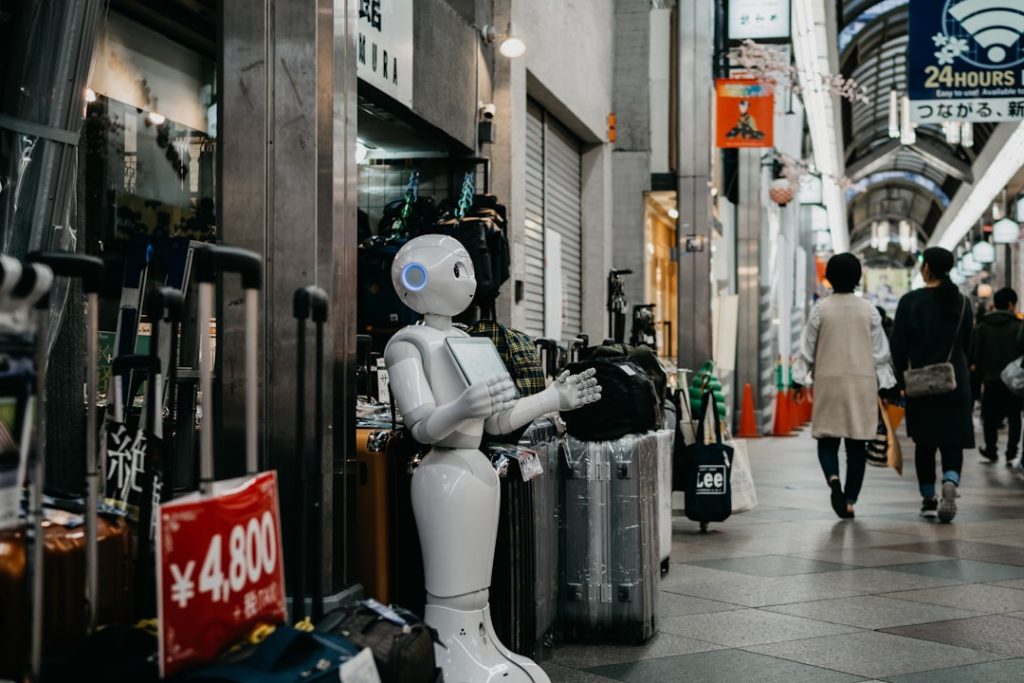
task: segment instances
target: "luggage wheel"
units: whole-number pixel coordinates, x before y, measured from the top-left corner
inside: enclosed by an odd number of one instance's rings
[[[707,534],[708,532],[708,522],[701,522],[700,525],[700,533],[703,534]]]

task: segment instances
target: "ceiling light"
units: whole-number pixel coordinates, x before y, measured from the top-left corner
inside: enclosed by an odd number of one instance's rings
[[[961,124],[957,121],[948,121],[942,123],[941,126],[944,133],[946,142],[951,145],[959,145],[961,141]]]
[[[163,124],[166,120],[165,116],[156,112],[150,112],[147,116],[148,121],[154,125],[159,126]]]
[[[85,101],[88,103],[94,103],[97,99],[97,95],[95,91],[88,87],[85,91]]]
[[[950,274],[950,278],[953,283],[957,285],[963,284],[966,280],[965,276],[961,273],[959,269],[954,269]]]
[[[975,259],[971,253],[966,253],[961,260],[961,270],[967,274],[972,275],[979,272],[982,268],[981,264]]]
[[[903,95],[901,102],[901,111],[900,142],[904,145],[912,145],[916,143],[916,133],[911,120],[911,107],[910,100],[908,95]]]
[[[944,230],[941,223],[937,227],[930,245],[952,249],[971,230],[1001,191],[1024,164],[1024,122],[1018,122],[1008,140],[999,147],[995,157],[981,176],[977,178],[973,186],[960,190],[967,193],[966,198],[958,212],[954,209],[946,212],[951,218]]]
[[[668,213],[669,217],[674,220],[678,219],[679,215],[678,209],[674,208],[669,208]]]
[[[526,51],[526,45],[523,40],[515,36],[510,35],[503,40],[499,46],[499,52],[507,58],[514,59],[523,56]]]
[[[889,116],[888,131],[889,137],[895,139],[900,137],[899,101],[899,96],[896,90],[891,90],[889,98]]]
[[[982,264],[992,263],[995,259],[995,249],[991,243],[984,241],[980,241],[975,243],[972,249],[971,254],[976,261]]]
[[[961,145],[968,148],[974,147],[973,123],[969,121],[964,121],[961,126]]]
[[[1020,226],[1016,221],[1009,217],[1005,217],[993,224],[993,242],[997,244],[1009,244],[1017,242],[1020,237]]]

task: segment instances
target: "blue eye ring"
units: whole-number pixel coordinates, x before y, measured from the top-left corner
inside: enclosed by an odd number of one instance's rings
[[[403,285],[408,291],[415,292],[420,291],[425,288],[427,281],[427,271],[420,263],[412,262],[403,267],[401,275],[401,280]],[[419,273],[418,284],[414,284],[410,280],[409,273],[414,271]]]

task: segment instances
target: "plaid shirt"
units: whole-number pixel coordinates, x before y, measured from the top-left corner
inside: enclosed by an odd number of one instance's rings
[[[494,321],[480,321],[468,330],[470,336],[490,338],[496,347],[519,391],[522,396],[528,396],[544,390],[546,386],[545,378],[538,353],[532,339],[524,333],[514,330]]]

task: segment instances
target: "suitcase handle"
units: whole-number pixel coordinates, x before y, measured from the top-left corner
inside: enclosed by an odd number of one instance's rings
[[[28,255],[27,260],[32,263],[41,263],[50,267],[54,274],[58,276],[80,279],[82,283],[83,292],[87,294],[98,293],[102,284],[105,265],[100,258],[81,254],[62,252],[33,252]]]
[[[152,319],[167,322],[181,322],[184,310],[184,298],[180,291],[171,287],[162,287],[151,292],[147,303],[146,312]]]
[[[195,250],[195,264],[197,279],[199,283],[214,283],[218,272],[230,272],[237,273],[241,276],[243,289],[260,289],[262,278],[262,261],[259,255],[252,251],[236,247],[221,245],[207,245]]]
[[[48,265],[55,275],[79,279],[88,302],[87,316],[86,383],[86,508],[85,512],[87,621],[90,632],[95,626],[99,587],[98,574],[98,526],[97,509],[102,465],[97,456],[97,427],[98,316],[99,291],[103,280],[104,262],[97,257],[67,252],[33,252],[28,255],[28,262]]]
[[[323,289],[313,286],[307,286],[296,291],[293,300],[293,315],[298,320],[308,320],[311,316],[314,323],[323,323],[327,321],[328,317],[329,301],[328,296]]]

